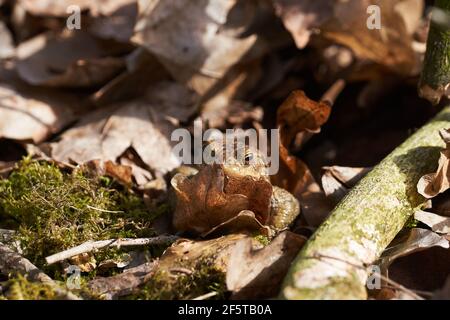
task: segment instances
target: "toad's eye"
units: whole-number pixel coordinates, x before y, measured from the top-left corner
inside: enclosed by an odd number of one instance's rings
[[[244,161],[247,166],[253,159],[253,154],[251,153],[249,153],[245,155]]]

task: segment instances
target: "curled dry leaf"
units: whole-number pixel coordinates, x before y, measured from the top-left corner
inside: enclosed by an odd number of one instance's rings
[[[108,57],[108,53],[101,45],[99,41],[86,32],[81,31],[57,34],[49,33],[39,35],[27,41],[20,44],[17,49],[17,71],[21,78],[33,85],[38,85],[56,87],[88,87],[102,85],[112,78],[125,68],[125,64],[122,58]]]
[[[442,130],[439,132],[441,137],[446,144],[446,148],[440,152],[440,156],[436,173],[427,174],[421,177],[417,185],[417,189],[420,194],[427,198],[432,198],[445,191],[450,188],[450,181],[449,183],[450,173],[449,165],[450,151],[450,129]]]
[[[415,252],[427,249],[436,246],[449,249],[449,241],[443,237],[437,234],[432,231],[425,229],[415,228],[410,230],[409,234],[405,237],[399,240],[395,243],[387,248],[383,253],[380,259],[382,267],[387,268],[395,260],[400,257],[408,255]]]
[[[327,205],[325,196],[304,162],[289,153],[288,148],[296,137],[299,144],[303,143],[311,134],[319,132],[322,125],[327,121],[331,111],[331,105],[327,102],[317,102],[308,98],[303,91],[298,90],[291,93],[279,108],[277,112],[277,125],[280,130],[280,142],[279,146],[280,164],[280,168],[277,174],[271,177],[272,183],[292,193],[300,202],[302,213],[310,226],[317,226],[327,216],[331,208]]]
[[[227,226],[229,227],[234,226],[241,228],[241,222],[251,219],[247,214],[241,214],[241,217],[236,217],[244,210],[249,210],[253,212],[260,223],[252,224],[255,226],[266,223],[269,215],[270,198],[272,194],[272,185],[265,179],[257,179],[250,176],[245,177],[245,181],[238,183],[227,183],[223,169],[218,165],[215,164],[210,166],[204,166],[197,174],[192,177],[188,177],[181,174],[178,174],[173,177],[171,183],[175,191],[177,198],[177,206],[174,215],[173,222],[176,229],[180,231],[188,231],[200,234],[207,234],[216,230],[216,228]],[[247,226],[251,226],[251,223],[246,223]]]
[[[308,98],[304,92],[300,90],[296,90],[289,95],[288,97],[277,110],[277,124],[281,132],[280,135],[284,146],[288,147],[291,142],[297,134],[314,133],[320,132],[320,128],[329,118],[331,111],[331,106],[329,102],[323,101],[317,102]]]
[[[294,233],[287,231],[278,235],[270,244],[263,248],[255,250],[251,239],[243,239],[238,242],[231,252],[227,269],[226,282],[228,290],[233,292],[231,299],[254,299],[275,297],[278,292],[280,284],[288,269],[291,263],[307,239]]]
[[[442,234],[450,234],[450,218],[441,216],[433,213],[420,210],[414,213],[414,218],[419,221],[427,225],[432,228],[432,231]]]
[[[68,93],[58,92],[48,89],[36,89],[4,77],[0,73],[0,77],[9,84],[0,83],[0,137],[23,141],[31,141],[35,143],[39,143],[45,140],[53,134],[58,132],[77,118],[77,112],[83,109],[83,103],[80,98]]]
[[[323,167],[324,172],[321,179],[323,189],[327,198],[331,200],[332,204],[335,205],[347,194],[350,188],[351,188],[371,170],[371,168],[358,168],[335,166],[330,167]]]

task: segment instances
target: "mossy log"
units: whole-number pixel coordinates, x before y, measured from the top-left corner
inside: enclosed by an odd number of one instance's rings
[[[416,186],[420,177],[435,170],[438,162],[439,152],[444,144],[437,131],[450,127],[450,106],[447,106],[433,119],[410,137],[390,154],[359,182],[336,207],[303,248],[292,265],[284,281],[280,295],[283,299],[363,299],[367,298],[366,284],[368,277],[369,266],[375,262],[411,216],[415,210],[423,206],[426,200],[417,191]]]
[[[430,101],[435,104],[439,103],[442,97],[450,97],[450,0],[436,0],[429,31],[427,43],[427,50],[425,56],[423,69],[419,85],[419,94]]]

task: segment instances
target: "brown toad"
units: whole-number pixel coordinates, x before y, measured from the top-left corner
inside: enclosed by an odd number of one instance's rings
[[[258,229],[272,236],[285,229],[293,222],[298,215],[300,210],[298,200],[287,191],[271,184],[265,159],[259,151],[246,145],[235,145],[236,152],[228,153],[224,143],[214,141],[208,144],[212,155],[217,159],[221,159],[218,163],[202,164],[196,174],[190,175],[179,173],[174,176],[171,181],[177,199],[177,203],[173,219],[173,225],[178,231],[187,232],[204,236],[220,229],[220,233],[229,232],[246,231]]]

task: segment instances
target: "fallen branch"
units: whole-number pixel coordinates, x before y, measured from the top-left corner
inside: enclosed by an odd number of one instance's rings
[[[375,262],[387,246],[402,228],[410,216],[425,203],[426,199],[418,194],[416,187],[419,177],[436,169],[439,152],[444,145],[439,135],[439,130],[450,127],[450,106],[448,106],[430,122],[419,130],[398,147],[360,181],[335,208],[329,217],[320,227],[303,248],[292,265],[286,277],[280,294],[281,298],[290,299],[365,299],[367,295],[365,285],[368,277],[367,266]],[[324,261],[323,256],[335,258]]]
[[[165,235],[156,237],[132,239],[128,238],[120,239],[114,239],[95,241],[89,241],[84,243],[80,245],[64,251],[55,254],[50,256],[46,257],[46,262],[50,265],[55,263],[61,261],[65,260],[83,253],[87,253],[90,252],[107,247],[113,247],[117,248],[129,246],[138,246],[157,245],[169,243],[176,241],[179,238],[176,236],[163,236]]]
[[[105,299],[115,299],[122,296],[132,294],[135,289],[147,281],[153,275],[158,265],[158,261],[153,262],[149,262],[127,270],[120,274],[105,278],[98,277],[89,282],[88,286],[91,291]]]
[[[54,280],[38,268],[27,259],[23,257],[18,253],[14,251],[4,244],[0,243],[0,272],[7,275],[13,273],[17,273],[27,277],[26,278],[30,281],[35,282],[40,282],[47,285],[51,286],[54,291],[61,299],[73,300],[77,300],[81,299],[69,291],[59,287]]]
[[[432,15],[423,69],[419,85],[419,94],[434,104],[438,104],[442,97],[450,97],[450,0],[436,0]]]

